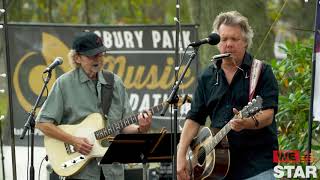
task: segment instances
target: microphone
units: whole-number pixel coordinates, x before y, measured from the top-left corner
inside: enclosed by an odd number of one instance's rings
[[[62,57],[56,57],[53,62],[54,63],[52,63],[42,72],[45,73],[50,72],[57,66],[62,64],[63,62],[63,61]]]
[[[211,33],[208,37],[201,40],[190,43],[189,46],[196,47],[201,46],[199,45],[206,44],[215,45],[219,43],[220,41],[220,37],[219,35],[215,33]]]
[[[223,59],[224,58],[232,56],[231,55],[231,53],[225,53],[223,54],[219,54],[212,57],[211,61],[215,61],[219,59]]]

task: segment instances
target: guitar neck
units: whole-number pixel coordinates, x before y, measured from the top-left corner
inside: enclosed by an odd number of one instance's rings
[[[207,148],[208,152],[211,152],[216,146],[228,133],[231,130],[230,121],[216,134],[216,135],[212,137],[212,139],[211,143],[208,144]],[[250,115],[254,115],[257,110],[261,109],[262,99],[259,97],[257,97],[258,99],[258,103],[257,102],[257,101],[253,101],[260,106],[258,107],[253,106],[253,110],[249,111],[251,110],[246,105],[239,113],[239,114],[234,116],[233,119],[236,118],[246,118],[250,116]],[[251,104],[252,106],[252,103]]]
[[[212,137],[212,140],[210,144],[209,142],[208,151],[209,152],[211,152],[216,146],[228,133],[231,130],[230,123],[229,121],[217,134],[214,134],[216,135]]]
[[[118,122],[114,123],[107,127],[96,131],[94,133],[97,140],[99,140],[103,139],[112,134],[119,131],[125,127],[127,126],[138,122],[138,117],[139,113],[136,113],[126,118],[121,120]],[[162,103],[149,109],[153,115],[154,114],[160,112],[163,108],[166,102]]]

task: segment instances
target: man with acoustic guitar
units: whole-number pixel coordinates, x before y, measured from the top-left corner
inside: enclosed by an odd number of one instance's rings
[[[217,60],[211,65],[207,67],[198,79],[198,84],[194,93],[191,108],[187,115],[180,139],[177,154],[177,180],[196,179],[248,179],[252,180],[261,179],[276,179],[273,175],[273,168],[276,164],[273,163],[273,151],[278,149],[277,131],[275,119],[275,114],[277,113],[278,97],[279,92],[277,82],[270,66],[255,59],[247,51],[252,43],[253,32],[246,17],[235,11],[220,13],[213,22],[213,31],[219,34],[221,40],[217,47],[221,54],[230,53],[230,57],[226,57]],[[199,131],[200,126],[204,125],[208,116],[211,120],[211,131],[203,128]],[[214,133],[213,129],[221,129],[216,137]]]
[[[102,70],[103,64],[103,55],[107,49],[103,44],[101,38],[92,32],[81,32],[75,38],[72,45],[72,48],[69,53],[69,62],[75,69],[60,76],[54,84],[47,98],[38,115],[36,122],[36,127],[42,131],[47,137],[57,140],[57,144],[62,141],[62,149],[65,147],[64,151],[66,156],[76,154],[81,155],[72,160],[57,165],[57,169],[63,174],[63,170],[71,169],[77,167],[76,163],[86,159],[95,147],[95,142],[93,133],[87,137],[85,135],[85,130],[90,129],[89,125],[94,123],[100,118],[99,113],[103,115],[103,123],[107,126],[120,120],[132,114],[132,110],[129,103],[129,99],[124,85],[119,76],[110,72],[107,77]],[[66,179],[84,179],[88,180],[111,179],[124,179],[124,169],[122,164],[103,165],[99,166],[95,157],[89,161],[79,172],[73,174]],[[119,133],[144,133],[148,131],[151,126],[152,115],[149,111],[138,114],[134,119],[137,124],[131,124],[126,121],[120,125],[126,124],[121,130],[118,125],[107,130],[119,130]],[[93,119],[87,120],[88,124],[81,126],[77,132],[72,131],[63,130],[64,125],[75,125],[81,123],[82,120],[94,113],[99,116],[95,115]],[[53,151],[48,161],[54,161],[63,155]],[[102,90],[105,88],[111,88],[108,93],[104,94]],[[108,107],[107,113],[103,108]]]

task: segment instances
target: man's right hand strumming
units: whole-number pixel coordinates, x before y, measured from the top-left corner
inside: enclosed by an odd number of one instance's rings
[[[91,151],[93,147],[93,144],[90,143],[87,138],[79,137],[74,137],[74,141],[73,145],[75,150],[76,151],[84,155],[88,155]]]
[[[189,180],[190,178],[187,166],[188,161],[187,163],[187,161],[185,153],[180,152],[179,154],[180,149],[179,151],[178,149],[177,160],[177,179],[180,180]]]
[[[189,165],[187,160],[186,157],[187,152],[190,144],[193,138],[196,136],[200,126],[198,123],[190,119],[187,119],[185,122],[182,132],[180,136],[180,140],[177,152],[177,179],[180,180],[189,180],[190,178],[189,168],[192,170],[192,167],[190,167],[187,166]]]

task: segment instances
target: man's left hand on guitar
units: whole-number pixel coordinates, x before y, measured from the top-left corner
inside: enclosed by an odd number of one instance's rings
[[[123,128],[121,131],[121,133],[129,134],[132,133],[147,133],[149,130],[151,126],[152,118],[152,113],[149,111],[144,111],[140,113],[134,118],[137,118],[138,122],[137,121],[138,125],[136,124],[132,124],[128,126]]]
[[[268,109],[262,110],[259,112],[249,117],[243,118],[239,117],[239,112],[237,109],[233,108],[233,113],[234,111],[235,116],[230,122],[231,129],[237,132],[238,132],[244,129],[259,129],[268,126],[272,124],[274,114],[274,110],[272,109]]]
[[[152,113],[149,111],[144,111],[138,115],[138,123],[139,121],[138,133],[145,133],[149,131],[151,125],[152,117]]]
[[[234,111],[235,116],[231,121],[230,119],[230,123],[231,129],[237,132],[242,131],[240,130],[246,129],[251,126],[251,121],[248,120],[248,118],[242,118],[237,115],[239,115],[239,111],[237,109],[233,108],[233,113]]]

